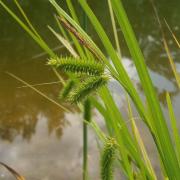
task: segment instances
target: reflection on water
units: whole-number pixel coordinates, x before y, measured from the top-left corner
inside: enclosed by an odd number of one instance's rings
[[[28,88],[21,88],[22,84],[18,83],[13,79],[5,74],[2,73],[2,78],[3,82],[1,87],[0,96],[1,101],[0,106],[1,112],[0,110],[0,115],[1,119],[0,124],[1,131],[0,132],[0,137],[5,140],[13,141],[18,135],[22,135],[24,139],[30,140],[32,136],[36,131],[36,126],[38,122],[38,116],[41,114],[47,118],[48,133],[51,134],[55,130],[57,137],[60,137],[62,133],[63,117],[63,113],[61,109],[53,104],[48,102],[47,100],[40,96],[35,92]],[[37,82],[43,81],[42,78],[44,76],[48,73],[48,77],[43,80],[46,82],[51,81],[55,78],[52,78],[52,73],[46,69],[46,72],[39,70],[38,63],[33,64],[35,65],[29,64],[23,65],[19,65],[23,67],[23,71],[28,74],[22,77],[33,83],[33,79],[36,79],[36,83]],[[56,85],[48,85],[38,88],[43,92],[53,99],[55,99],[58,94],[60,88],[60,84]],[[40,77],[37,73],[41,73]]]
[[[49,102],[28,88],[17,88],[22,86],[22,84],[13,79],[3,72],[7,71],[12,72],[31,84],[35,84],[47,82],[53,82],[57,80],[50,68],[45,65],[47,56],[38,56],[42,51],[5,11],[0,8],[0,100],[0,160],[16,168],[29,179],[37,180],[62,179],[60,180],[81,179],[81,150],[82,146],[81,137],[81,123],[80,118],[77,114],[72,116],[65,113],[57,106]],[[161,102],[165,105],[165,93],[168,89],[173,97],[175,110],[178,118],[180,114],[178,110],[180,100],[180,95],[174,79],[173,73],[168,62],[162,43],[160,31],[154,17],[151,5],[148,0],[125,0],[124,4],[138,38],[139,43],[145,55],[147,63]],[[20,1],[23,7],[28,14],[33,22],[44,38],[52,48],[60,46],[59,44],[50,33],[46,27],[49,23],[52,27],[57,28],[54,21],[53,16],[54,11],[47,0],[31,0],[27,1]],[[159,0],[156,5],[162,17],[165,17],[171,27],[176,34],[178,39],[180,39],[180,17],[179,13],[180,5],[180,0]],[[110,19],[107,18],[107,14],[100,10],[107,9],[107,4],[105,0],[98,1],[92,0],[89,2],[98,16],[101,20],[108,34],[112,37],[112,31],[110,28]],[[121,31],[119,31],[123,55],[128,58],[124,58],[124,64],[134,79],[135,83],[138,82],[137,75],[135,71],[125,43],[122,37]],[[91,134],[90,139],[90,162],[94,168],[89,169],[93,175],[92,179],[98,179],[98,168],[94,167],[98,160],[97,155],[96,143],[94,138]],[[180,71],[180,52],[173,41],[168,30],[164,27],[165,33],[174,59]],[[37,87],[43,92],[53,99],[57,100],[57,96],[61,87],[61,84],[54,84]],[[89,26],[88,32],[103,50],[102,46],[92,27]],[[2,168],[0,168],[0,179],[11,179],[7,172]],[[77,0],[72,0],[77,10],[79,7]],[[16,11],[11,0],[7,3]],[[64,51],[58,51],[58,54],[65,54],[68,52]],[[112,84],[113,91],[116,91],[116,86]],[[64,1],[59,1],[65,9]],[[82,11],[78,11],[79,17]],[[155,156],[151,151],[152,157]]]
[[[38,118],[38,122],[36,126],[36,133],[32,136],[30,144],[23,140],[21,136],[16,137],[16,138],[11,144],[6,142],[0,141],[1,145],[0,151],[1,157],[1,161],[5,162],[15,168],[28,179],[39,180],[70,180],[72,179],[77,180],[81,179],[82,175],[81,167],[82,165],[82,143],[81,139],[82,135],[81,126],[81,121],[79,121],[79,114],[66,114],[65,119],[66,122],[71,123],[71,126],[66,126],[63,133],[64,134],[60,140],[57,139],[55,134],[47,135],[47,118],[43,114],[39,114],[37,118]],[[95,138],[91,135],[89,138],[90,145],[89,146],[89,158],[91,178],[92,179],[98,180],[97,176],[98,172],[98,151]],[[8,179],[11,180],[12,178],[7,171],[0,167],[0,180],[2,176],[6,180]]]

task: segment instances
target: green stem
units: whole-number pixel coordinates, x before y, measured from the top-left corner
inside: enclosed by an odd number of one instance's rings
[[[88,131],[86,122],[83,122],[83,180],[87,180],[88,174],[88,158],[87,160],[88,154],[88,143],[87,138],[88,140]]]
[[[88,178],[88,132],[87,123],[85,122],[83,122],[83,180],[87,180]],[[84,11],[82,9],[83,17],[83,25],[82,25],[85,31],[86,29],[87,31],[87,17]],[[85,112],[86,110],[86,108],[84,108],[84,110]],[[85,114],[86,112],[83,113]],[[85,120],[87,120],[86,118]]]

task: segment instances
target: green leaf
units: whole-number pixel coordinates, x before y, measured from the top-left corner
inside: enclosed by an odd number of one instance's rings
[[[133,59],[142,84],[147,101],[149,107],[152,115],[152,124],[155,131],[155,137],[157,144],[162,151],[159,151],[162,161],[169,178],[174,179],[180,179],[180,168],[170,136],[170,134],[167,127],[165,118],[164,117],[156,94],[146,66],[144,58],[137,41],[135,37],[134,33],[128,19],[125,11],[121,2],[121,0],[112,0],[112,5],[118,21],[122,31],[130,52]]]
[[[173,137],[175,145],[176,152],[179,162],[180,165],[180,136],[178,127],[176,118],[174,112],[171,100],[169,93],[167,93],[166,96],[167,103],[169,112],[170,119],[173,135]]]

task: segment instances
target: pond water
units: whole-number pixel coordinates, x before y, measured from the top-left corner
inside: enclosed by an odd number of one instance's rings
[[[0,160],[14,168],[28,179],[39,180],[77,180],[81,179],[82,134],[81,129],[81,118],[78,113],[66,113],[57,106],[42,97],[22,84],[5,73],[7,71],[12,73],[23,79],[31,84],[48,83],[54,82],[50,85],[36,86],[40,90],[56,101],[61,86],[49,67],[45,65],[48,57],[36,44],[0,6],[0,108]],[[164,49],[162,43],[161,34],[152,9],[151,5],[148,0],[124,0],[123,2],[142,49],[161,102],[163,107],[165,103],[165,92],[169,91],[172,97],[176,115],[180,118],[180,113],[179,109],[180,103],[180,95]],[[55,11],[47,0],[34,0],[22,1],[20,3],[27,13],[35,26],[52,48],[58,48],[57,53],[60,54],[67,54],[67,53],[48,30],[46,25],[50,25],[57,29],[53,16]],[[179,39],[180,39],[180,0],[159,0],[156,5],[161,17],[165,18]],[[112,37],[112,31],[108,14],[104,12],[107,8],[107,4],[105,0],[91,0],[89,3],[101,21],[109,36]],[[91,180],[99,179],[98,174],[98,151],[96,147],[96,140],[93,133],[89,133],[90,149],[89,155]],[[119,35],[121,42],[121,48],[124,59],[124,63],[130,75],[137,81],[136,74],[132,74],[134,69],[126,46],[122,36],[121,31],[119,31]],[[169,32],[164,25],[164,31],[179,72],[180,72],[180,53]],[[88,32],[102,49],[102,46],[92,27],[88,24]],[[0,166],[0,179],[12,179],[11,175],[4,169]],[[76,0],[73,1],[78,13],[79,17],[82,17],[82,13]],[[16,12],[18,12],[11,0],[6,3]],[[64,1],[60,1],[61,6],[67,9],[65,5]],[[149,152],[153,156],[153,152],[150,147]],[[113,84],[114,90],[117,87]]]

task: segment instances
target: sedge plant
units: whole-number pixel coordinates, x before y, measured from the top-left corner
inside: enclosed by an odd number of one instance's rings
[[[86,27],[81,27],[80,21],[74,8],[71,0],[67,0],[67,5],[69,9],[70,15],[61,8],[55,0],[49,0],[57,13],[55,17],[60,33],[55,31],[52,27],[48,27],[55,36],[67,49],[70,53],[69,57],[58,56],[52,51],[35,29],[16,0],[15,1],[25,21],[20,20],[18,16],[12,12],[4,2],[0,0],[0,4],[49,55],[48,63],[51,67],[64,86],[59,95],[60,102],[65,101],[77,105],[84,114],[84,135],[86,140],[84,142],[84,172],[83,179],[88,179],[87,156],[87,126],[92,127],[99,138],[102,145],[101,149],[100,174],[102,180],[110,180],[114,179],[114,166],[120,167],[122,172],[125,177],[132,180],[134,179],[153,180],[157,179],[157,175],[152,165],[135,121],[131,106],[133,104],[140,118],[148,129],[154,141],[160,162],[162,177],[165,179],[176,180],[180,179],[180,148],[178,128],[170,97],[167,92],[167,101],[173,132],[172,137],[169,129],[150,76],[148,72],[144,57],[137,41],[133,30],[123,6],[121,0],[107,0],[109,9],[116,46],[114,47],[104,29],[91,8],[85,0],[77,0],[99,37],[105,49],[105,53],[96,45],[91,37],[85,32]],[[122,63],[122,56],[123,52],[121,52],[117,33],[117,27],[121,28],[125,40],[134,63],[141,83],[145,100],[142,99],[135,86],[129,76]],[[129,118],[131,122],[132,131],[127,127],[127,123],[115,101],[109,88],[107,83],[112,79],[116,80],[119,85],[123,88],[127,95]],[[92,108],[97,109],[104,119],[108,132],[104,134],[91,115]],[[58,72],[63,72],[67,74],[69,80],[64,80]],[[69,42],[73,42],[73,45]]]

